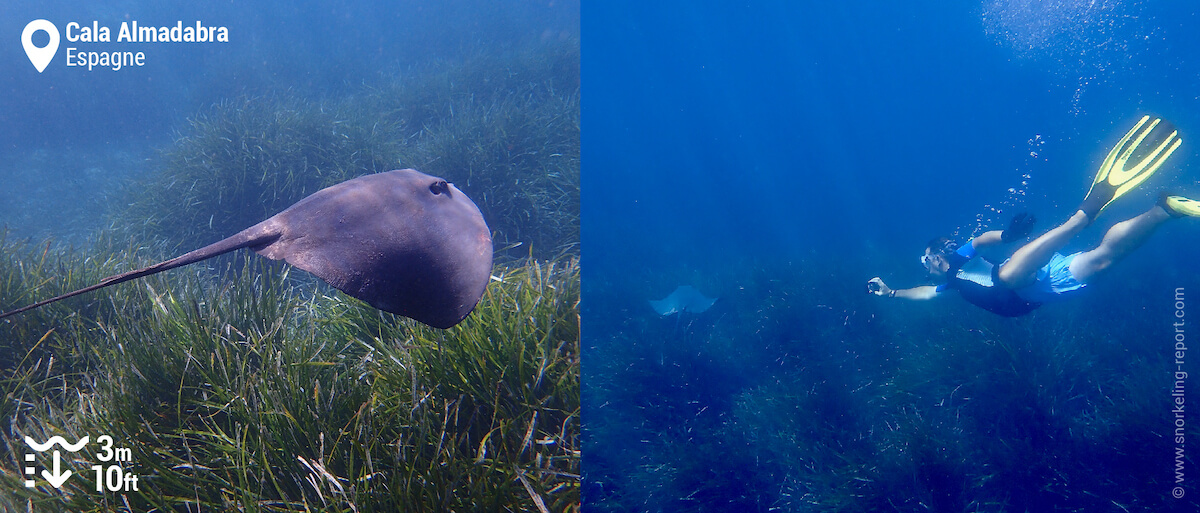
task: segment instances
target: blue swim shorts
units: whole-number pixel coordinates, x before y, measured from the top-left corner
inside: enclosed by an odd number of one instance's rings
[[[1081,252],[1074,253],[1068,256],[1064,256],[1056,252],[1051,258],[1048,264],[1038,270],[1036,282],[1030,285],[1014,290],[1017,295],[1026,301],[1044,303],[1064,300],[1072,297],[1085,288],[1086,284],[1079,281],[1071,272],[1069,267],[1071,263]]]

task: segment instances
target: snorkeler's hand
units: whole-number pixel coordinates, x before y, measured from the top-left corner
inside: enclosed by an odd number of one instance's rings
[[[1036,221],[1036,217],[1026,212],[1022,212],[1014,216],[1007,229],[1003,230],[1001,234],[1001,241],[1007,243],[1022,239],[1029,236]]]
[[[867,292],[873,294],[880,296],[890,295],[891,289],[878,277],[870,279],[867,283]]]

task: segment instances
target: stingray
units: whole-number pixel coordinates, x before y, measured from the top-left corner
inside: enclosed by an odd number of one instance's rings
[[[710,308],[715,302],[717,298],[708,298],[689,285],[679,287],[664,299],[660,300],[649,300],[650,305],[658,314],[665,316],[683,312],[700,313]]]
[[[97,284],[2,314],[0,319],[70,297],[246,248],[273,260],[281,260],[313,274],[338,289],[381,310],[405,316],[437,328],[449,328],[461,322],[479,301],[489,280],[492,266],[492,242],[489,230],[477,206],[450,182],[409,169],[358,177],[318,191],[272,217],[223,240],[175,258],[148,267],[104,278]]]

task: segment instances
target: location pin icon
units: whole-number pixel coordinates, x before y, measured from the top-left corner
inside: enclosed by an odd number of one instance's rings
[[[46,19],[38,19],[27,24],[22,33],[22,44],[28,57],[39,73],[43,72],[55,55],[60,42],[60,35],[55,25]],[[49,36],[49,41],[46,46],[40,48],[34,45],[32,38],[34,33],[40,30],[45,31]]]

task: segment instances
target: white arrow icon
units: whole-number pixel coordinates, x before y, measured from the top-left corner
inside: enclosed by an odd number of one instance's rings
[[[64,472],[60,473],[60,453],[56,449],[53,453],[53,473],[46,470],[42,470],[42,475],[50,484],[56,488],[58,488],[72,475],[72,471],[68,470]]]
[[[60,40],[60,35],[54,24],[44,19],[38,19],[27,24],[22,33],[22,43],[28,57],[39,73],[43,72],[52,60],[58,48]],[[49,36],[49,41],[46,46],[40,48],[34,45],[32,38],[34,33],[40,30],[45,31]]]

